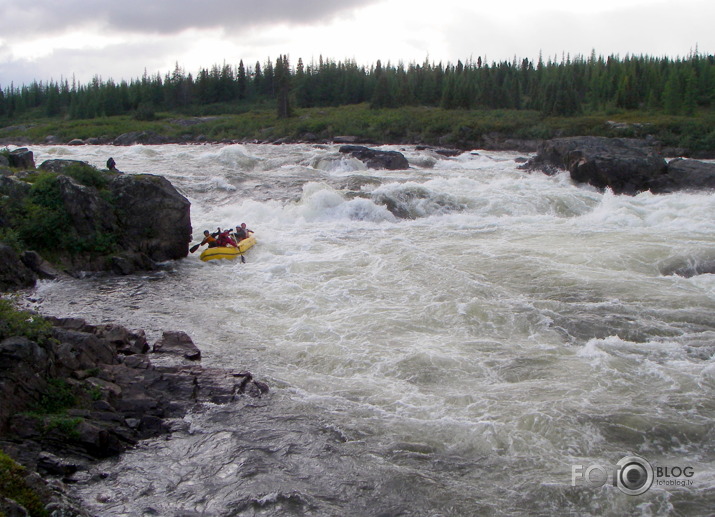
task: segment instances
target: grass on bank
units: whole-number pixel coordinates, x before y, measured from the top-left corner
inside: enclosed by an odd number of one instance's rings
[[[563,136],[593,135],[602,136],[641,137],[652,135],[668,146],[686,147],[692,150],[715,151],[715,110],[702,110],[691,116],[668,115],[659,110],[613,110],[568,117],[547,117],[536,111],[524,110],[450,110],[428,107],[405,107],[394,109],[371,109],[368,104],[363,104],[294,110],[294,117],[279,119],[273,106],[267,105],[252,107],[217,104],[193,112],[157,113],[153,120],[140,120],[128,115],[80,120],[25,116],[0,130],[0,138],[21,138],[34,143],[42,143],[49,134],[64,142],[74,139],[102,138],[109,141],[124,133],[135,131],[152,131],[176,141],[192,141],[203,135],[208,141],[243,140],[271,141],[283,138],[298,140],[328,140],[341,135],[350,135],[378,143],[413,143],[463,147],[475,142],[484,142],[483,137],[530,139],[545,139]]]
[[[8,456],[4,452],[0,451],[0,496],[13,500],[24,507],[28,512],[31,517],[46,517],[48,513],[39,495],[28,484],[26,478],[26,469],[17,463]]]

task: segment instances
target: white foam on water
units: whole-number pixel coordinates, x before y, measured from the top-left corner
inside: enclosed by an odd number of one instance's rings
[[[636,505],[615,489],[588,490],[570,486],[571,463],[615,463],[628,452],[673,461],[693,457],[704,480],[713,473],[712,399],[715,394],[712,341],[715,330],[715,274],[686,277],[661,273],[666,264],[709,259],[715,242],[714,195],[701,194],[617,196],[574,184],[566,173],[550,176],[518,170],[514,153],[465,153],[453,158],[435,158],[427,151],[407,151],[414,168],[403,171],[369,171],[337,155],[337,147],[244,145],[84,150],[101,165],[109,152],[131,171],[164,171],[192,193],[202,189],[209,195],[192,198],[193,233],[247,222],[259,241],[246,255],[246,262],[200,263],[194,254],[175,264],[175,271],[159,279],[140,279],[41,282],[36,292],[46,309],[104,321],[112,319],[156,333],[162,328],[186,330],[203,351],[204,364],[249,369],[274,388],[269,402],[329,424],[350,440],[335,446],[349,461],[392,478],[407,472],[416,475],[403,491],[414,499],[409,485],[447,499],[454,493],[476,515],[487,505],[502,516],[528,504],[539,513],[654,512],[685,500],[701,501],[711,497],[701,480],[693,492],[651,491]],[[298,195],[290,200],[255,198],[242,189],[243,173],[266,184],[293,184]],[[351,199],[333,185],[354,174],[380,181]],[[320,446],[307,444],[288,455],[302,466],[321,462]],[[384,203],[401,203],[412,219],[397,218]],[[522,499],[504,503],[503,486],[516,486]],[[418,480],[428,470],[437,482],[429,488]],[[196,421],[191,428],[209,431],[216,422]],[[66,156],[84,159],[81,147]],[[479,494],[480,503],[472,506],[469,493]],[[314,438],[308,431],[293,440]]]

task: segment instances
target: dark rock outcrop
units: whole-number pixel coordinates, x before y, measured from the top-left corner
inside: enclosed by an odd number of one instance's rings
[[[37,278],[33,271],[25,265],[15,250],[6,244],[0,243],[0,290],[13,290],[33,286]]]
[[[368,168],[375,169],[401,170],[409,168],[409,163],[402,153],[395,151],[383,151],[355,145],[344,145],[339,148],[339,152],[351,155],[364,163]]]
[[[64,208],[70,219],[70,223],[77,233],[88,239],[94,239],[100,234],[114,231],[117,225],[117,220],[111,205],[99,193],[97,189],[79,184],[69,176],[59,175],[58,180],[59,193],[62,199]]]
[[[667,193],[682,190],[704,190],[715,189],[715,164],[687,159],[676,159],[669,162],[667,168],[667,174],[660,176],[654,180],[651,186],[651,190],[655,193]]]
[[[122,134],[114,139],[113,144],[120,146],[126,146],[139,144],[150,145],[157,145],[169,143],[169,139],[166,137],[151,131],[135,131]]]
[[[654,179],[666,173],[667,165],[664,159],[650,146],[643,141],[624,139],[614,139],[598,137],[572,137],[546,141],[540,146],[536,157],[526,164],[524,168],[539,169],[548,174],[555,173],[558,169],[569,171],[573,180],[579,183],[587,183],[601,189],[610,188],[617,194],[634,194],[649,189]]]
[[[35,168],[35,165],[33,152],[28,149],[23,147],[24,148],[17,148],[10,152],[8,158],[10,166],[21,169],[26,170]]]
[[[201,359],[201,353],[192,340],[186,333],[179,331],[164,331],[161,340],[156,342],[153,348],[153,353],[164,353],[179,356],[189,360],[195,361]]]
[[[650,142],[645,140],[597,137],[572,137],[546,141],[540,146],[536,157],[530,160],[521,168],[533,170],[537,169],[551,175],[559,170],[567,170],[575,182],[589,184],[601,189],[610,188],[614,193],[632,195],[649,190],[655,193],[668,193],[683,190],[702,190],[715,188],[715,165],[691,160],[677,159],[667,163],[656,147]]]
[[[41,279],[57,279],[61,274],[49,263],[42,258],[37,252],[30,250],[21,253],[20,258],[24,265],[28,267],[32,271]]]
[[[47,482],[40,476],[51,476],[70,483],[86,478],[93,460],[119,454],[144,439],[171,432],[175,421],[203,403],[223,404],[231,402],[242,396],[259,397],[270,390],[265,383],[255,380],[250,372],[177,364],[154,366],[146,353],[149,348],[144,331],[131,331],[119,325],[92,325],[79,318],[47,318],[53,325],[52,338],[37,342],[21,336],[6,337],[0,343],[0,449],[27,469],[25,475],[48,514],[89,517],[79,502],[71,499],[58,481]],[[0,497],[0,511],[27,515],[24,507],[10,504]],[[65,402],[62,413],[47,412],[49,402]]]
[[[12,199],[19,199],[29,194],[31,187],[29,183],[20,180],[16,177],[12,175],[7,176],[5,175],[0,175],[0,196],[5,195]]]
[[[203,367],[197,364],[174,363],[154,365],[146,353],[149,348],[144,331],[131,331],[119,325],[91,325],[78,318],[48,318],[53,324],[52,339],[40,344],[23,337],[8,337],[0,343],[0,435],[39,444],[38,452],[44,450],[54,454],[82,457],[104,457],[121,452],[141,439],[167,432],[169,427],[165,419],[181,417],[197,404],[204,402],[227,403],[242,395],[259,396],[269,391],[265,383],[255,381],[249,372]],[[68,435],[44,422],[40,412],[32,416],[24,412],[47,403],[49,393],[58,389],[71,391],[76,399],[74,406],[64,410],[76,428]],[[183,342],[191,339],[183,332],[166,332],[161,342],[176,338]],[[200,355],[198,349],[191,343],[196,355]]]
[[[62,217],[69,222],[72,233],[84,242],[89,243],[87,253],[60,254],[58,263],[69,272],[84,271],[112,271],[118,274],[129,274],[139,270],[156,270],[157,263],[187,257],[191,237],[190,202],[163,177],[152,175],[128,175],[96,171],[106,182],[106,188],[101,191],[94,187],[81,184],[72,177],[63,174],[70,166],[88,167],[83,161],[54,159],[43,162],[39,168],[58,174],[55,195],[61,199]],[[20,205],[23,197],[31,195],[31,185],[19,179],[19,174],[15,176],[0,175],[0,196],[7,196]],[[54,275],[43,263],[41,257],[28,257],[28,266],[46,279]],[[11,226],[12,211],[0,211],[0,224]],[[113,255],[99,252],[108,242],[121,249]],[[10,270],[0,262],[0,269]]]
[[[66,169],[72,166],[86,166],[90,165],[87,162],[78,160],[58,159],[49,159],[51,160],[46,160],[40,164],[39,169],[60,174]]]
[[[183,258],[187,256],[192,230],[190,216],[190,202],[174,188],[165,177],[148,175],[117,175],[108,186],[113,196],[118,222],[123,231],[122,244],[129,250],[139,252],[158,262]]]

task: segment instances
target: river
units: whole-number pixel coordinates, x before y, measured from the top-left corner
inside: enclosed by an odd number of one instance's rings
[[[247,369],[272,387],[268,396],[225,406],[208,406],[176,423],[171,437],[150,440],[118,458],[100,463],[93,477],[71,487],[97,515],[501,516],[506,515],[706,515],[715,507],[715,274],[681,276],[668,273],[715,261],[715,196],[711,193],[621,196],[573,184],[566,173],[550,176],[518,170],[517,153],[474,151],[450,158],[412,147],[385,146],[405,153],[411,169],[400,171],[367,170],[360,162],[340,154],[336,145],[33,146],[37,163],[53,158],[81,159],[102,168],[110,155],[124,173],[163,174],[189,199],[196,243],[204,230],[247,223],[259,240],[245,261],[202,263],[195,253],[154,273],[41,282],[32,294],[35,306],[47,315],[80,316],[93,323],[114,321],[158,339],[162,330],[185,330],[203,352],[203,365]],[[608,472],[625,456],[641,457],[654,467],[670,466],[670,477],[651,474],[656,482],[642,495],[628,495],[619,487],[581,474]]]

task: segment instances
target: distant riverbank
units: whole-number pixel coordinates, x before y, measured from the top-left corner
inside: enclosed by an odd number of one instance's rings
[[[63,144],[76,145],[107,144],[122,145],[145,144],[225,142],[298,143],[366,143],[370,144],[427,145],[465,149],[513,150],[531,153],[543,139],[567,136],[596,136],[650,138],[669,150],[667,154],[705,158],[715,157],[715,137],[713,115],[708,112],[691,117],[664,115],[656,112],[615,110],[608,113],[567,117],[547,117],[536,111],[522,110],[448,110],[439,108],[407,107],[396,109],[372,109],[366,104],[296,110],[294,117],[280,120],[270,107],[239,112],[232,106],[214,106],[210,113],[157,113],[154,120],[137,120],[127,115],[79,120],[69,120],[54,118],[24,118],[0,128],[0,145]]]

